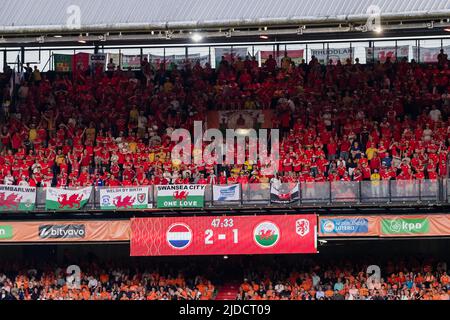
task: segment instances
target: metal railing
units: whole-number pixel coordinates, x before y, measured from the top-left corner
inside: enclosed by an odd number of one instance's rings
[[[319,205],[328,206],[339,206],[346,205],[359,206],[372,205],[425,204],[441,204],[450,203],[450,185],[447,179],[442,180],[416,180],[408,181],[394,180],[390,181],[334,182],[323,182],[273,185],[269,183],[241,185],[238,196],[231,200],[224,199],[215,194],[212,185],[205,185],[204,202],[204,208],[237,207],[252,207],[256,206],[273,207],[299,207]],[[92,187],[91,197],[82,210],[102,210],[101,203],[100,190],[107,187]],[[40,211],[45,210],[47,189],[43,188],[36,188],[36,203],[35,210]],[[147,208],[157,208],[157,186],[149,186],[144,188],[147,192]],[[278,199],[275,194],[283,194],[283,200]]]

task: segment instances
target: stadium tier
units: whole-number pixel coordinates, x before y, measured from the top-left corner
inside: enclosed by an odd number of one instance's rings
[[[446,270],[445,255],[433,254],[430,243],[423,252],[420,248],[420,240],[415,240],[413,249],[409,243],[398,243],[397,255],[393,246],[366,244],[358,250],[358,246],[344,249],[330,248],[324,255],[304,256],[238,256],[225,259],[218,257],[193,258],[137,260],[126,257],[128,249],[124,246],[111,248],[98,246],[86,255],[73,246],[65,247],[59,259],[48,254],[49,250],[36,246],[26,252],[26,258],[19,258],[11,253],[0,264],[0,300],[203,300],[216,299],[253,301],[268,300],[448,300],[450,292],[450,277]],[[74,264],[81,269],[80,273],[69,267]],[[114,255],[108,256],[107,252],[116,251]],[[342,254],[346,249],[352,256]],[[368,250],[380,254],[375,257]],[[123,256],[118,256],[116,252],[122,252]],[[3,254],[7,252],[0,248]]]
[[[420,65],[403,60],[397,63],[387,60],[384,64],[366,65],[348,63],[322,66],[316,59],[296,65],[286,56],[280,65],[270,57],[260,69],[254,60],[248,58],[231,62],[221,61],[216,70],[196,64],[173,70],[153,69],[147,60],[143,62],[144,77],[137,80],[135,73],[112,69],[106,73],[100,72],[94,75],[76,73],[73,79],[63,76],[50,79],[37,71],[27,70],[17,90],[18,99],[14,106],[3,108],[2,116],[4,123],[1,130],[0,179],[3,185],[40,188],[125,187],[165,185],[242,185],[242,193],[235,200],[271,201],[275,185],[275,197],[294,193],[295,184],[300,183],[301,198],[307,201],[325,199],[330,202],[348,199],[356,201],[404,198],[438,201],[447,196],[445,180],[448,176],[449,125],[448,120],[450,101],[448,94],[450,72],[446,53],[441,53],[434,64]],[[269,111],[273,114],[270,127],[281,129],[279,172],[266,173],[263,169],[266,164],[259,160],[238,165],[206,161],[198,165],[181,163],[170,158],[175,143],[170,135],[177,127],[192,130],[194,120],[206,122],[208,111],[239,109]],[[5,206],[17,200],[4,194]],[[293,184],[284,191],[277,190],[282,184]],[[203,143],[202,149],[192,151],[203,152],[207,144]],[[250,147],[245,148],[247,157]]]

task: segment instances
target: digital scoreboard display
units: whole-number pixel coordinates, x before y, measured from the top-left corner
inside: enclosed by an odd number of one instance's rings
[[[316,215],[285,215],[275,216],[233,216],[199,217],[135,218],[131,220],[131,256],[178,256],[201,255],[292,254],[309,253],[317,253],[317,219]]]

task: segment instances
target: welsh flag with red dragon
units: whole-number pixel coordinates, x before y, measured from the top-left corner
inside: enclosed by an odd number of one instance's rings
[[[36,195],[36,188],[32,187],[27,187],[7,185],[0,185],[0,211],[32,211],[35,209]]]
[[[47,188],[46,191],[46,210],[67,211],[76,211],[82,209],[86,205],[90,198],[92,190],[92,187],[85,187],[87,188],[71,189]]]

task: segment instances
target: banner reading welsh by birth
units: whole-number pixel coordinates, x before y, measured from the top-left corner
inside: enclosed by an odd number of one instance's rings
[[[148,187],[139,187],[135,188],[104,188],[100,189],[100,206],[102,210],[113,210],[136,209],[144,209],[148,208]]]
[[[36,188],[32,187],[26,187],[6,185],[0,185],[0,211],[31,211],[35,209],[36,192]]]
[[[157,187],[157,208],[200,208],[204,206],[204,196],[206,185],[161,185]]]
[[[87,188],[72,189],[46,188],[46,210],[73,211],[80,210],[86,205],[90,198],[92,190],[92,187],[85,187]]]

